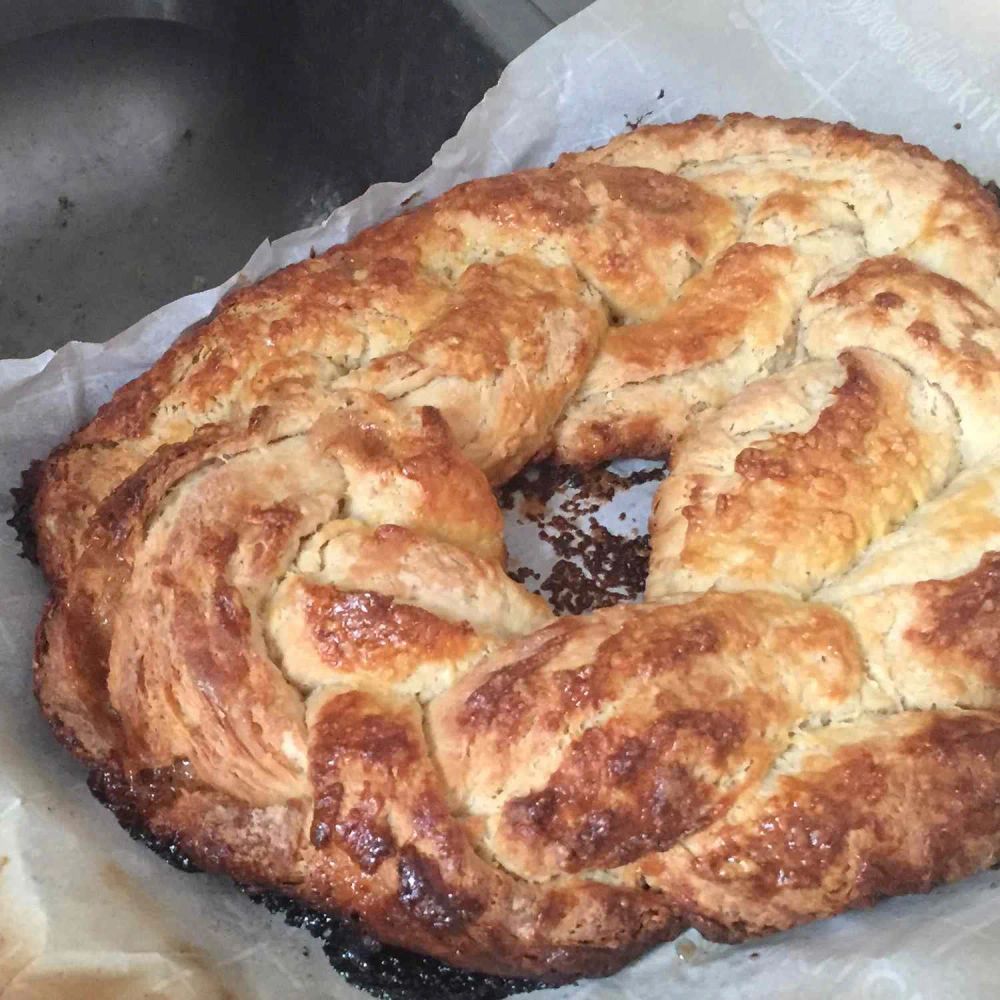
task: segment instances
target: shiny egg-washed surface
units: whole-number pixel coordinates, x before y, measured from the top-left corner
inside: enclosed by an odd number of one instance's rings
[[[54,591],[37,639],[36,691],[63,743],[115,784],[154,835],[168,837],[198,864],[358,920],[370,935],[467,969],[554,982],[608,972],[690,925],[719,940],[768,932],[973,873],[1000,859],[1000,404],[1000,212],[966,172],[898,139],[820,123],[733,116],[640,129],[550,167],[474,182],[233,295],[41,465],[33,514],[41,561]],[[655,501],[646,603],[559,618],[503,572],[502,519],[491,489],[536,457],[574,464],[670,453],[672,470]]]

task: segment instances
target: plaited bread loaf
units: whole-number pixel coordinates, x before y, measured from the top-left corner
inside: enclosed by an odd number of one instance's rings
[[[643,128],[543,169],[476,181],[233,295],[43,463],[32,513],[52,597],[37,637],[36,687],[43,710],[65,745],[115,785],[153,833],[171,838],[199,864],[356,919],[377,938],[468,969],[554,982],[609,972],[690,925],[723,940],[775,930],[967,875],[1000,860],[1000,211],[970,176],[921,148],[840,125],[740,116]],[[671,453],[672,470],[655,501],[646,603],[560,618],[503,572],[502,518],[490,490],[535,458],[574,464]]]

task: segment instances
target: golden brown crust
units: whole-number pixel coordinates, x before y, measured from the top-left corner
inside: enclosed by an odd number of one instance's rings
[[[847,346],[867,346],[891,356],[922,377],[941,387],[953,402],[960,419],[963,454],[967,461],[976,461],[992,450],[995,440],[995,401],[1000,390],[1000,315],[961,284],[900,257],[887,257],[866,261],[843,280],[807,300],[800,315],[802,349],[814,357],[831,357]]]
[[[911,625],[905,634],[909,641],[925,645],[938,656],[946,657],[954,653],[977,673],[983,675],[984,684],[994,688],[1000,676],[1000,623],[997,619],[996,609],[1000,603],[1000,552],[991,551],[984,553],[976,569],[952,580],[928,580],[917,584],[915,588],[917,598],[920,603],[919,624]]]
[[[724,940],[781,928],[966,875],[999,858],[1000,464],[992,430],[1000,380],[1000,211],[965,172],[920,148],[845,126],[732,115],[640,129],[552,166],[474,182],[231,295],[43,463],[33,514],[52,597],[38,631],[35,682],[41,706],[60,739],[97,772],[103,794],[206,867],[358,919],[370,934],[466,968],[559,981],[609,972],[690,924]],[[674,468],[656,500],[648,603],[559,619],[503,572],[502,516],[489,490],[538,454],[577,464],[672,451]]]
[[[864,349],[845,351],[837,362],[804,363],[757,383],[696,425],[675,451],[672,473],[657,497],[652,526],[654,541],[646,592],[653,598],[684,591],[766,588],[806,596],[832,576],[840,575],[870,543],[897,525],[921,500],[940,489],[957,465],[957,426],[947,401],[930,386],[915,381],[895,362]]]
[[[996,552],[1000,551],[1000,462],[996,455],[958,476],[941,495],[923,506],[902,528],[875,544],[851,572],[818,592],[817,599],[834,605],[849,619],[864,647],[871,674],[894,704],[912,708],[968,706],[991,708],[998,707],[995,647],[1000,628],[1000,604],[996,592]]]
[[[314,646],[318,657],[332,673],[355,671],[363,675],[381,676],[391,681],[408,677],[412,670],[410,663],[415,657],[453,658],[467,655],[478,646],[474,631],[466,622],[449,623],[419,608],[397,603],[393,598],[373,592],[359,591],[347,592],[306,582],[301,584],[297,599],[310,645]]]
[[[684,846],[641,864],[643,877],[666,894],[709,936],[725,940],[788,928],[811,918],[815,913],[869,906],[884,896],[921,892],[992,865],[1000,855],[1000,770],[1000,717],[994,713],[921,712],[836,727],[803,736],[791,757],[764,790],[744,801],[729,815],[684,841]]]
[[[850,632],[836,614],[767,595],[710,595],[691,603],[607,610],[582,619],[563,619],[474,668],[431,705],[429,724],[439,763],[460,808],[482,828],[482,845],[499,863],[523,877],[543,881],[559,873],[614,868],[665,847],[725,808],[783,747],[789,729],[822,712],[836,712],[860,692],[862,670]]]
[[[808,288],[808,272],[799,267],[795,255],[786,247],[737,243],[721,254],[711,265],[689,280],[655,320],[610,328],[600,353],[556,430],[555,460],[572,464],[590,464],[623,455],[652,458],[664,458],[694,412],[721,404],[746,382],[773,369],[789,346],[795,313]],[[710,381],[701,376],[706,366],[715,366]]]

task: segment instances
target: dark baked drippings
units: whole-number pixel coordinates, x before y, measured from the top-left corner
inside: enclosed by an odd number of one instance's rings
[[[543,507],[562,491],[575,490],[579,494],[570,500],[564,512],[574,515],[593,513],[620,491],[663,478],[664,472],[661,464],[624,474],[613,471],[608,463],[586,468],[555,465],[548,462],[526,467],[497,490],[497,498],[502,510],[514,509],[519,494],[523,497],[522,508],[538,503]]]
[[[545,464],[527,468],[497,491],[501,508],[537,526],[538,539],[549,544],[557,557],[545,579],[528,566],[510,566],[509,574],[529,589],[544,595],[557,614],[576,615],[614,604],[639,599],[644,589],[650,553],[649,533],[616,534],[593,516],[618,493],[649,482],[659,482],[665,473],[661,464],[623,474],[613,471],[607,463],[586,470]]]
[[[650,554],[649,535],[645,534],[630,538],[614,535],[592,518],[590,533],[578,528],[563,527],[563,517],[553,521],[556,532],[542,530],[542,534],[561,556],[539,588],[558,614],[578,615],[600,608],[640,598],[644,588]]]
[[[32,510],[41,479],[43,463],[40,459],[31,462],[27,468],[22,471],[20,485],[12,487],[10,491],[12,499],[12,516],[5,522],[13,528],[20,548],[20,556],[35,565],[39,565],[37,538],[32,517]]]
[[[243,891],[255,902],[265,906],[270,912],[281,914],[290,926],[303,928],[322,942],[321,946],[330,963],[350,984],[384,1000],[495,1000],[521,993],[548,988],[546,984],[536,981],[465,972],[437,960],[398,948],[385,946],[365,933],[357,920],[338,917],[305,907],[289,898],[273,892],[262,893],[243,887]]]
[[[120,825],[133,839],[142,843],[174,868],[189,873],[198,873],[202,870],[181,849],[176,839],[154,835],[142,818],[140,801],[136,797],[134,785],[126,781],[117,772],[94,769],[88,774],[88,787],[95,798],[112,812]]]
[[[283,917],[290,926],[305,929],[321,942],[321,946],[332,967],[351,984],[383,1000],[497,1000],[520,993],[547,988],[548,983],[468,972],[450,966],[438,960],[399,948],[384,945],[365,932],[355,916],[343,917],[307,907],[280,893],[241,885],[240,889],[254,902]],[[141,842],[170,865],[184,872],[198,873],[202,870],[187,856],[175,840],[152,834],[142,817],[133,786],[110,771],[92,770],[88,782],[92,794],[113,813],[119,823],[133,839]]]

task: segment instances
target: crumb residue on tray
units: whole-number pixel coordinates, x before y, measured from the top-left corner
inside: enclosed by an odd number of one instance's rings
[[[497,497],[509,520],[522,530],[522,545],[512,546],[510,575],[530,589],[544,595],[558,614],[577,614],[641,597],[649,561],[648,509],[655,487],[664,475],[663,463],[647,463],[623,473],[605,464],[585,471],[546,464],[526,469],[502,488]],[[629,492],[630,509],[634,506],[633,527],[628,529],[629,510],[606,511],[613,500]],[[532,538],[549,557],[544,569],[539,571],[534,552],[527,551],[523,537]]]

